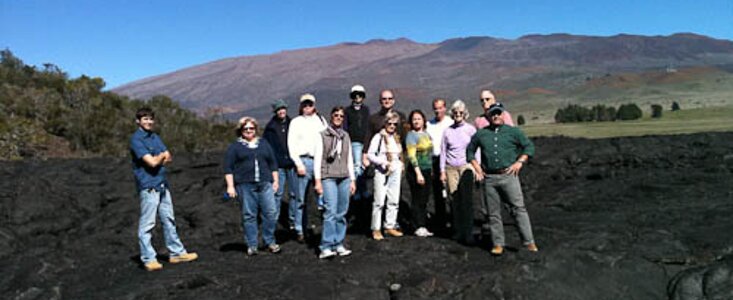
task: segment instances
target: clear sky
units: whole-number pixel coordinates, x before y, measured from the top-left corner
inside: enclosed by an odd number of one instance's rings
[[[563,33],[608,36],[620,33],[648,35],[667,35],[679,32],[692,32],[722,39],[733,40],[733,0],[612,0],[564,1],[560,0],[492,1],[465,0],[461,1],[354,1],[348,0],[298,1],[292,0],[250,1],[62,0],[0,0],[0,48],[9,49],[28,64],[54,63],[74,77],[83,74],[105,78],[110,88],[135,80],[227,57],[273,53],[283,50],[323,46],[344,42],[362,42],[377,38],[392,39],[402,37],[425,43],[439,42],[449,38],[472,36],[488,36],[512,39],[528,34]]]

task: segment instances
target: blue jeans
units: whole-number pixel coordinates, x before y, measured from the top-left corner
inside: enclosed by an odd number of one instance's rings
[[[261,182],[257,183],[241,183],[236,186],[236,192],[240,195],[242,214],[242,224],[244,231],[244,238],[249,248],[258,248],[258,231],[257,216],[259,211],[262,221],[262,237],[265,245],[270,245],[275,243],[274,235],[276,222],[275,215],[275,207],[274,194],[271,182]]]
[[[349,204],[350,187],[351,179],[347,178],[327,178],[322,180],[322,184],[324,197],[324,216],[322,236],[320,248],[322,251],[328,249],[335,249],[342,244],[345,237],[347,224],[345,216],[348,210]]]
[[[141,211],[138,233],[140,250],[142,263],[146,263],[156,261],[156,252],[151,242],[152,236],[152,231],[155,226],[156,213],[158,215],[163,226],[164,237],[166,246],[169,252],[170,256],[177,256],[186,253],[185,249],[177,234],[172,201],[169,190],[165,188],[162,192],[152,189],[139,191]]]
[[[275,207],[276,211],[275,216],[276,223],[280,216],[280,210],[283,197],[285,190],[285,183],[287,182],[288,186],[289,198],[288,198],[290,203],[295,202],[295,196],[297,189],[297,178],[295,168],[291,168],[287,169],[279,168],[278,171],[279,185],[278,189],[275,193],[274,198]],[[293,206],[289,206],[288,213],[288,218],[291,225],[294,223],[295,213]]]
[[[362,159],[363,143],[359,142],[356,142],[352,141],[352,152],[355,177],[360,177],[363,173],[364,169],[362,165]]]
[[[313,158],[301,157],[301,161],[303,162],[306,171],[304,176],[297,176],[297,185],[298,191],[295,200],[290,202],[290,208],[294,213],[293,223],[296,234],[303,234],[303,220],[305,204],[306,193],[308,186],[314,177],[313,168]]]

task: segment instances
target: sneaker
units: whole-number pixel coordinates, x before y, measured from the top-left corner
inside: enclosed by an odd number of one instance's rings
[[[495,245],[491,250],[491,254],[494,255],[502,255],[504,251],[504,250],[503,246]]]
[[[279,253],[281,250],[281,248],[279,244],[273,243],[268,246],[268,249],[270,253],[275,254]]]
[[[527,246],[527,250],[531,252],[538,252],[538,248],[535,243],[529,243]]]
[[[428,237],[433,236],[433,233],[429,232],[425,227],[421,227],[416,230],[415,235],[419,237]]]
[[[193,261],[197,259],[198,257],[197,253],[184,253],[180,255],[171,257],[169,258],[169,262],[173,264],[177,263]]]
[[[162,264],[160,264],[156,259],[155,261],[151,261],[147,263],[144,264],[145,269],[148,271],[155,271],[159,270],[163,268]]]
[[[255,248],[248,248],[246,253],[247,253],[248,256],[253,256],[258,254],[258,250]]]
[[[331,258],[337,255],[337,253],[330,249],[325,249],[324,251],[323,249],[319,255],[319,259],[324,259]]]
[[[341,245],[336,248],[336,253],[340,256],[347,256],[351,254],[352,252],[352,251],[346,248],[342,245]]]
[[[372,235],[373,239],[379,241],[384,239],[384,237],[381,232],[380,230],[374,230],[372,233]]]
[[[402,237],[403,235],[404,234],[400,231],[396,229],[385,229],[385,233],[390,236],[395,237]]]

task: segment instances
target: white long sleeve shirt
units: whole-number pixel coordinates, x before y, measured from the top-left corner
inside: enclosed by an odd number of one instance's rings
[[[308,156],[315,157],[317,144],[322,142],[320,133],[327,128],[327,123],[317,113],[309,116],[302,115],[295,118],[291,121],[288,136],[289,155],[294,162],[297,168],[305,168],[300,156]]]

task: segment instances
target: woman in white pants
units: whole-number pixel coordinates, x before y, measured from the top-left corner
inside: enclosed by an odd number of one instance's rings
[[[386,201],[386,214],[384,222],[385,234],[395,237],[399,237],[404,234],[398,230],[397,219],[399,205],[401,177],[403,169],[403,163],[401,159],[402,148],[400,142],[400,138],[397,132],[397,126],[400,126],[401,121],[398,114],[390,112],[385,115],[383,129],[372,137],[367,154],[369,161],[375,166],[374,187],[374,198],[371,221],[372,237],[376,240],[380,240],[385,239],[381,232],[382,222],[382,214]]]

